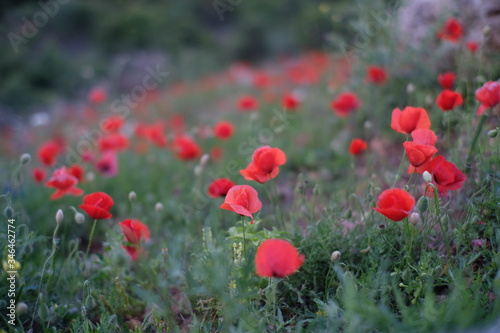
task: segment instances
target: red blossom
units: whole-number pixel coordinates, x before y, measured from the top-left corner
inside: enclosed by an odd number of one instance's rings
[[[354,111],[360,107],[360,103],[357,97],[354,93],[348,92],[344,92],[339,95],[336,99],[331,102],[331,107],[337,116],[342,117],[347,117],[350,113]]]
[[[248,165],[246,169],[241,170],[240,173],[246,180],[253,180],[260,183],[264,183],[271,179],[276,177],[279,173],[279,166],[283,165],[286,161],[286,156],[284,152],[278,148],[272,148],[268,146],[263,146],[255,150],[252,157],[252,162]]]
[[[84,196],[83,200],[83,204],[79,206],[82,210],[86,211],[89,216],[94,219],[107,219],[113,217],[109,211],[114,203],[113,199],[107,194],[103,192],[95,192]]]
[[[380,195],[377,202],[377,206],[372,209],[380,213],[385,216],[391,220],[396,221],[400,221],[409,215],[415,204],[415,200],[412,195],[401,189],[396,188],[383,191]]]
[[[54,200],[58,199],[65,195],[69,194],[77,196],[83,195],[84,191],[76,186],[78,183],[78,179],[72,175],[67,171],[66,167],[62,167],[55,170],[52,176],[46,184],[46,186],[55,188],[58,190],[52,194],[50,198]]]
[[[438,96],[436,100],[436,104],[444,111],[449,111],[458,106],[462,105],[463,101],[462,96],[458,93],[454,91],[446,89],[441,92]]]
[[[138,260],[139,256],[143,251],[141,244],[141,239],[149,240],[150,236],[150,231],[147,225],[140,221],[135,219],[127,219],[119,223],[126,240],[131,245],[123,245],[122,247],[127,253],[133,261]]]
[[[462,36],[463,32],[462,25],[454,18],[449,18],[445,23],[439,33],[437,34],[438,38],[447,40],[453,43],[455,43],[459,41]]]
[[[300,100],[294,95],[292,93],[288,93],[284,95],[282,101],[282,106],[285,110],[292,111],[296,109],[300,104]]]
[[[381,67],[377,66],[369,66],[367,69],[367,76],[366,78],[367,82],[377,85],[381,85],[385,83],[387,79],[387,74],[385,70]]]
[[[299,254],[297,249],[292,244],[285,240],[281,239],[267,239],[261,243],[257,249],[255,258],[256,274],[262,277],[276,277],[283,278],[296,272],[303,264],[305,259],[304,255]]]
[[[258,197],[257,191],[252,187],[248,185],[237,185],[230,188],[225,198],[224,203],[219,207],[226,210],[232,211],[242,216],[247,216],[251,218],[251,223],[254,223],[252,214],[258,212],[262,208],[262,204]]]
[[[44,170],[40,168],[34,168],[33,171],[33,179],[38,183],[42,183],[44,180],[46,176],[46,174]]]
[[[414,130],[419,128],[428,129],[430,128],[431,124],[429,117],[426,110],[422,108],[417,108],[408,106],[402,111],[398,108],[394,109],[392,113],[391,124],[391,128],[397,132],[408,134],[412,133]]]
[[[476,90],[475,95],[476,98],[481,104],[477,111],[477,115],[482,115],[486,109],[497,105],[500,101],[500,82],[494,81],[489,81],[483,85],[483,86]]]
[[[241,111],[253,111],[257,110],[259,106],[258,103],[257,99],[252,96],[246,95],[240,98],[238,102],[238,109]]]
[[[356,155],[354,156],[361,154],[367,148],[367,144],[364,140],[357,138],[352,140],[349,146],[349,151],[351,155]]]
[[[446,73],[439,74],[438,77],[438,81],[440,85],[441,85],[443,89],[452,89],[454,85],[456,78],[456,74],[452,72],[444,72]]]
[[[222,140],[226,140],[230,138],[233,134],[234,130],[234,127],[232,123],[225,121],[221,121],[216,124],[214,128],[214,134],[218,139]]]
[[[172,144],[172,148],[173,152],[179,159],[186,160],[190,160],[198,158],[202,153],[201,149],[194,140],[187,136],[180,136],[175,138]]]
[[[215,180],[209,185],[208,189],[208,193],[210,196],[215,198],[220,197],[225,197],[230,189],[235,185],[230,179],[224,178],[220,178]]]

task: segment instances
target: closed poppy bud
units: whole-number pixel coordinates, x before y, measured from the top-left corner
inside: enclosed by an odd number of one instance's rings
[[[498,130],[496,129],[495,129],[488,131],[488,133],[487,134],[489,138],[495,138],[497,136],[498,132]]]
[[[155,211],[157,212],[159,212],[163,211],[164,206],[163,205],[161,202],[157,202],[155,205]]]
[[[136,191],[132,191],[128,194],[128,198],[130,202],[132,202],[136,201],[137,196],[135,192]]]
[[[256,274],[262,277],[276,277],[283,278],[296,272],[302,265],[305,259],[303,255],[299,254],[296,248],[292,244],[285,240],[281,239],[267,239],[261,243],[257,250],[255,258]]]
[[[424,213],[428,208],[429,204],[429,200],[428,197],[424,196],[422,196],[418,201],[417,206],[418,210],[420,213]]]
[[[24,165],[28,164],[31,160],[31,155],[27,153],[25,153],[21,155],[20,160],[21,164]]]
[[[85,221],[85,216],[81,213],[77,212],[74,217],[75,218],[75,222],[78,224],[83,224]]]
[[[332,251],[331,257],[331,261],[334,262],[340,259],[341,255],[341,252],[339,251],[334,251],[333,253]]]
[[[7,206],[4,210],[4,212],[3,212],[5,217],[9,219],[11,219],[14,215],[14,211],[11,206]]]
[[[422,222],[421,217],[420,219],[420,214],[418,212],[414,212],[410,215],[409,220],[409,222],[414,225],[415,225]]]
[[[432,176],[428,171],[424,171],[422,175],[422,176],[425,182],[426,181],[428,183],[432,181]]]
[[[55,217],[57,224],[59,224],[63,221],[64,217],[63,211],[60,208],[56,213],[56,217]]]
[[[394,221],[400,221],[409,215],[415,204],[415,201],[412,195],[405,191],[401,189],[396,188],[394,189],[389,189],[382,192],[377,200],[377,206],[373,209],[390,219]]]

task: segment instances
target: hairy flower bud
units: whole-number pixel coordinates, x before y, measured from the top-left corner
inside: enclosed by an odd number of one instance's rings
[[[75,215],[75,222],[78,224],[83,224],[85,220],[85,216],[81,213],[77,212]]]
[[[27,153],[25,153],[21,155],[20,160],[21,164],[24,165],[28,164],[31,160],[31,155]]]
[[[130,202],[132,202],[136,201],[137,196],[135,192],[136,191],[132,191],[128,194],[128,198]]]
[[[432,176],[428,171],[424,171],[423,175],[422,176],[425,182],[426,181],[428,183],[432,181]]]
[[[428,208],[429,204],[429,200],[428,197],[424,196],[422,196],[418,201],[417,203],[418,211],[421,213],[425,212]]]
[[[331,255],[331,261],[334,262],[340,259],[341,255],[341,252],[339,251],[333,251]]]
[[[63,221],[64,217],[63,211],[60,208],[56,213],[55,219],[56,219],[57,224],[59,224]]]
[[[496,137],[498,133],[498,129],[494,129],[489,131],[488,130],[488,134],[487,132],[489,138],[494,138]]]

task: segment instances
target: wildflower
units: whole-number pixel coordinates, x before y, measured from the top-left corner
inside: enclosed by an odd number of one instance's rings
[[[360,154],[361,153],[367,148],[367,144],[364,140],[360,139],[353,139],[350,144],[349,149],[350,154],[355,156]]]
[[[263,146],[255,150],[252,157],[252,160],[246,169],[241,170],[240,173],[246,180],[253,180],[260,183],[264,183],[271,179],[276,177],[279,173],[279,166],[283,165],[286,161],[286,156],[284,152],[278,148],[272,148],[269,146]]]
[[[444,111],[449,111],[456,107],[461,105],[463,102],[462,96],[458,93],[454,91],[446,89],[445,88],[438,96],[436,100],[436,104]]]
[[[422,108],[418,108],[407,106],[402,112],[399,108],[395,108],[392,113],[391,122],[391,128],[397,132],[407,134],[409,134],[418,128],[429,129],[431,125],[431,123],[426,110]]]
[[[189,160],[198,158],[202,153],[201,149],[190,137],[186,136],[180,136],[175,138],[172,144],[172,148],[175,155],[179,158],[183,160]]]
[[[95,165],[96,169],[100,172],[106,177],[110,177],[115,176],[118,172],[118,160],[117,153],[114,151],[109,150],[111,151],[106,151],[103,153],[101,158],[97,161]]]
[[[107,133],[115,133],[119,131],[122,127],[125,121],[123,117],[114,115],[107,118],[102,122],[101,127],[102,130]]]
[[[62,150],[61,145],[54,140],[50,140],[43,143],[38,150],[38,154],[37,155],[42,164],[46,165],[47,166],[51,166],[55,164],[57,157],[61,152]]]
[[[432,175],[433,182],[437,187],[440,194],[444,194],[449,190],[459,190],[463,185],[467,177],[452,163],[446,160],[442,155],[438,155],[432,159],[430,166],[430,171],[428,170]]]
[[[276,277],[283,278],[296,272],[302,265],[305,259],[304,255],[299,254],[296,248],[292,244],[285,240],[281,239],[268,239],[263,241],[257,249],[255,258],[256,274],[262,277]]]
[[[214,128],[214,134],[218,139],[222,140],[226,140],[230,138],[233,134],[234,130],[234,127],[230,122],[222,121],[218,123],[217,123]]]
[[[292,93],[288,93],[284,95],[282,101],[282,106],[285,110],[289,111],[293,111],[294,110],[299,106],[300,102],[298,98],[293,94]]]
[[[79,183],[82,183],[84,180],[84,171],[83,167],[77,164],[74,164],[68,168],[68,172],[72,175],[78,179]]]
[[[241,111],[254,111],[258,109],[258,103],[257,99],[252,96],[246,95],[244,95],[239,99],[238,104],[238,109]]]
[[[25,153],[20,156],[20,161],[22,165],[24,165],[28,164],[31,160],[31,155],[27,153]]]
[[[63,221],[64,217],[64,214],[62,210],[61,209],[58,209],[57,213],[56,211],[55,219],[57,224],[59,224]]]
[[[400,221],[409,215],[415,204],[415,200],[412,195],[401,189],[396,188],[383,191],[378,198],[377,205],[374,210],[380,213],[385,216],[391,220],[396,221]]]
[[[220,197],[225,197],[227,194],[230,188],[231,188],[236,185],[230,180],[226,178],[220,178],[215,180],[209,185],[208,189],[208,193],[210,196],[215,198]]]
[[[150,236],[150,232],[148,226],[142,222],[138,220],[132,219],[127,219],[119,223],[127,242],[132,245],[123,245],[122,247],[127,253],[134,262],[139,259],[139,255],[142,251],[141,244],[141,239],[149,240]]]
[[[474,41],[467,41],[465,45],[468,50],[473,54],[476,53],[476,52],[478,48],[478,43]]]
[[[500,103],[500,82],[494,81],[489,81],[483,85],[483,86],[476,90],[475,95],[476,98],[481,104],[477,111],[477,115],[482,115],[486,109],[494,106]]]
[[[352,112],[359,108],[360,103],[355,94],[350,92],[344,92],[339,95],[335,100],[331,102],[331,108],[333,109],[337,116],[342,117],[346,117]]]
[[[167,138],[164,131],[164,126],[162,123],[158,122],[151,125],[147,128],[147,133],[146,135],[148,140],[155,144],[158,147],[162,148],[167,146]]]
[[[339,251],[333,251],[331,255],[331,261],[334,262],[340,259],[341,255],[341,252]]]
[[[430,145],[419,144],[415,142],[409,141],[403,142],[403,145],[405,150],[408,157],[408,159],[412,166],[417,167],[422,165],[432,157],[438,150],[434,146]]]
[[[222,148],[218,147],[213,147],[210,152],[211,159],[215,161],[217,161],[221,159],[223,154]]]
[[[258,198],[258,194],[256,190],[252,187],[248,185],[236,185],[229,189],[224,202],[220,207],[221,208],[227,210],[232,211],[242,216],[247,216],[252,219],[251,223],[254,223],[252,214],[258,212],[262,208],[262,204]]]
[[[58,190],[52,194],[50,198],[54,200],[58,199],[67,194],[78,196],[83,194],[83,190],[76,187],[78,179],[70,174],[69,174],[65,166],[55,170],[52,176],[45,185],[49,187],[53,187]]]
[[[105,90],[101,88],[93,88],[95,89],[91,90],[88,96],[89,101],[93,103],[94,104],[102,104],[107,99],[107,95]]]
[[[79,206],[82,210],[86,211],[89,216],[94,219],[107,219],[112,217],[111,213],[109,213],[110,208],[113,206],[114,202],[112,198],[107,194],[103,192],[95,192],[84,196],[83,200],[83,204]]]
[[[443,89],[452,89],[454,85],[456,78],[456,77],[455,73],[451,72],[444,72],[446,73],[439,74],[438,77],[438,81],[440,85],[441,85]]]
[[[41,183],[43,182],[46,176],[46,174],[44,170],[40,168],[34,168],[33,171],[33,178],[36,182]]]
[[[120,150],[124,150],[128,147],[129,143],[129,142],[128,138],[123,135],[119,133],[109,133],[103,137],[98,141],[98,145],[101,152],[112,150],[116,151]]]
[[[462,25],[454,18],[449,18],[445,23],[440,31],[437,35],[439,39],[444,39],[454,43],[458,42],[462,36],[463,32],[462,29]]]
[[[382,67],[376,66],[369,66],[367,69],[367,75],[366,80],[370,83],[377,85],[381,85],[385,83],[387,79],[387,75],[385,71]]]

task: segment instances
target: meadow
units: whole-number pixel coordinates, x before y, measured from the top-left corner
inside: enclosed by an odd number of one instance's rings
[[[350,45],[349,52],[311,51],[270,60],[259,65],[232,63],[222,70],[193,80],[179,80],[164,87],[161,83],[168,78],[168,68],[150,68],[139,84],[121,96],[95,85],[84,103],[53,114],[48,124],[18,129],[3,137],[1,166],[5,173],[1,206],[0,332],[476,332],[499,324],[500,260],[500,152],[499,137],[500,93],[498,53],[490,52],[479,41],[463,40],[461,24],[449,16],[419,48],[401,45],[389,31],[367,45]]]

